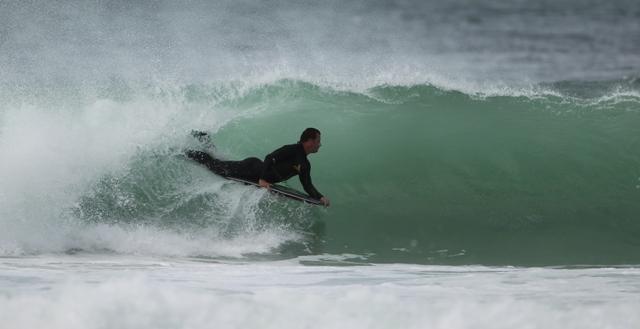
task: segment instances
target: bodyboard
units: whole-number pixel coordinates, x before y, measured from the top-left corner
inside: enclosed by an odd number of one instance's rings
[[[319,200],[311,197],[297,190],[280,185],[275,184],[271,184],[271,188],[268,190],[272,193],[292,199],[303,202],[315,205],[322,205],[323,203]],[[231,177],[224,177],[227,179],[242,183],[248,185],[250,185],[261,188],[257,183],[237,178]]]

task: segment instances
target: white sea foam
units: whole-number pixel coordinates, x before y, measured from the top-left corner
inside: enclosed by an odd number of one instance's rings
[[[240,89],[234,87],[216,92],[203,104],[185,101],[186,93],[180,89],[138,90],[126,102],[101,97],[93,98],[86,94],[84,99],[59,102],[54,99],[36,97],[29,103],[4,105],[0,110],[0,217],[0,255],[14,255],[65,251],[71,249],[178,255],[238,256],[247,252],[264,252],[295,236],[275,226],[268,232],[246,227],[244,234],[228,237],[212,228],[194,232],[176,232],[147,225],[103,224],[85,223],[72,214],[82,196],[90,196],[96,183],[106,175],[122,178],[128,172],[131,159],[138,154],[174,149],[180,150],[191,129],[201,128],[214,132],[235,118],[246,116],[259,109],[250,108],[239,111],[210,108],[217,104],[217,100],[241,93]],[[247,195],[245,188],[221,193],[219,181],[194,166],[182,175],[197,175],[194,180],[215,190],[183,191],[188,194],[214,193],[219,195],[219,203],[231,215],[241,212],[239,221],[246,226],[255,220],[256,203],[262,198],[262,194]],[[118,222],[120,218],[107,218],[107,222]]]
[[[637,269],[534,269],[420,266],[416,265],[388,265],[340,267],[307,267],[298,265],[296,261],[268,263],[204,263],[173,259],[76,257],[3,260],[0,269],[6,275],[10,275],[16,284],[2,286],[4,293],[0,298],[0,318],[3,326],[14,328],[31,328],[44,326],[51,328],[206,328],[212,327],[235,328],[259,327],[264,328],[468,328],[630,328],[640,323],[637,279],[639,274]]]

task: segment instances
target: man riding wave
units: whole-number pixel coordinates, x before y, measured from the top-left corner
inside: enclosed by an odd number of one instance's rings
[[[254,156],[240,161],[224,161],[213,157],[206,152],[190,150],[186,151],[186,155],[190,158],[205,166],[213,172],[221,176],[241,179],[257,183],[262,187],[269,188],[273,184],[287,180],[297,174],[304,189],[309,196],[319,200],[327,207],[330,203],[329,199],[325,197],[313,186],[310,173],[311,167],[306,155],[317,152],[321,146],[321,132],[315,128],[306,128],[297,143],[282,146],[266,156],[264,162]],[[195,132],[196,137],[203,138],[207,133]]]

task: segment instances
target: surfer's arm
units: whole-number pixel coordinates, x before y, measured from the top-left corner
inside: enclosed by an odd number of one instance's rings
[[[323,195],[316,190],[312,183],[311,177],[310,174],[310,166],[303,166],[303,167],[299,175],[302,186],[309,196],[316,199],[323,199]]]

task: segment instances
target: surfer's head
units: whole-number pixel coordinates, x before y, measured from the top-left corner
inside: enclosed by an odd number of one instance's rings
[[[315,128],[308,128],[303,131],[300,137],[300,142],[303,146],[307,154],[319,152],[318,151],[321,145],[321,134],[319,130]]]

